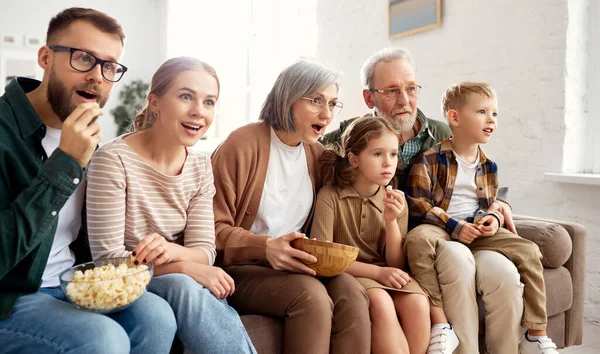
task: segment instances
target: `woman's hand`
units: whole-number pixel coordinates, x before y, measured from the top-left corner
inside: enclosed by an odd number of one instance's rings
[[[406,206],[405,200],[404,193],[397,189],[393,190],[391,188],[386,190],[386,197],[384,201],[384,218],[385,222],[395,222],[400,215],[404,210]]]
[[[397,268],[389,267],[379,267],[377,273],[376,280],[383,285],[393,288],[400,289],[412,280],[409,275],[405,272]]]
[[[290,244],[290,242],[299,238],[304,238],[304,235],[298,232],[294,232],[278,237],[268,239],[266,243],[266,259],[275,270],[286,270],[291,272],[308,274],[309,275],[315,276],[316,272],[304,264],[298,259],[302,259],[314,264],[318,259],[308,253],[294,248]]]
[[[179,260],[179,256],[182,246],[168,241],[161,235],[156,233],[152,233],[140,241],[133,250],[132,254],[135,258],[135,261],[139,263],[148,263],[153,260],[154,260],[155,265],[159,265]]]
[[[229,274],[228,274],[221,268],[193,262],[187,262],[185,274],[189,275],[197,282],[209,290],[213,295],[219,299],[223,299],[233,294],[235,290],[235,285],[234,281]]]

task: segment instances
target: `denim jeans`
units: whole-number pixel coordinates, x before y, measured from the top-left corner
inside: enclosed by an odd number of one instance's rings
[[[147,292],[130,307],[122,311],[107,315],[103,315],[82,310],[67,302],[64,294],[60,288],[44,288],[37,292],[21,296],[16,302],[10,317],[0,321],[0,352],[5,353],[107,353],[115,354],[124,353],[169,353],[176,331],[176,324],[173,312],[165,301],[154,294]]]
[[[228,354],[234,353],[238,354],[251,353],[255,354],[256,352],[237,312],[227,304],[226,300],[219,300],[207,289],[190,277],[184,274],[167,274],[153,278],[147,289],[162,297],[171,305],[177,321],[177,333],[185,348],[193,353]]]

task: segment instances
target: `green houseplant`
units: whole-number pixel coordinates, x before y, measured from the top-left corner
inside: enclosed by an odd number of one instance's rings
[[[132,130],[132,127],[131,123],[136,114],[144,107],[146,100],[147,93],[149,88],[149,84],[144,82],[141,80],[135,80],[123,86],[123,87],[119,93],[120,104],[110,111],[118,127],[117,134],[119,136]]]

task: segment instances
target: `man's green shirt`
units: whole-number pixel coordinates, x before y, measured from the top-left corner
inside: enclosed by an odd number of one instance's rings
[[[12,81],[6,88],[5,94],[0,97],[0,320],[9,316],[16,301],[20,295],[35,292],[39,289],[56,231],[59,211],[78,186],[73,180],[83,180],[83,170],[75,160],[58,148],[48,158],[41,143],[46,133],[46,127],[25,94],[39,87],[40,81],[20,78]],[[85,248],[86,240],[81,235],[72,246]],[[89,258],[89,250],[76,253],[80,261]]]

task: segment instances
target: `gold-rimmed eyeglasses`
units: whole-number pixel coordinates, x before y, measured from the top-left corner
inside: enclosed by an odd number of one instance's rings
[[[307,97],[302,97],[302,99],[310,101],[313,107],[320,112],[326,107],[335,115],[339,114],[343,107],[343,103],[338,101],[331,101],[327,102],[323,97],[318,96],[313,98]]]
[[[376,89],[372,88],[368,90],[372,92],[377,92],[382,94],[386,97],[391,99],[393,98],[397,98],[403,90],[409,97],[417,97],[422,87],[419,85],[410,85],[405,88],[395,87],[388,88],[384,89]]]

